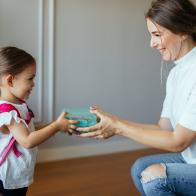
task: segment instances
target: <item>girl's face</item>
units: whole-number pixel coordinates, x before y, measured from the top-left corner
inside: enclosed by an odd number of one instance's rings
[[[35,64],[31,64],[33,65],[30,65],[22,72],[13,77],[13,85],[11,89],[13,95],[18,99],[20,99],[25,100],[23,99],[28,99],[31,92],[34,86],[34,80],[36,73],[36,68]]]
[[[152,22],[151,20],[147,18],[147,26],[149,33],[150,31],[151,39],[150,46],[153,48],[157,49],[160,53],[163,59],[167,61],[173,61],[178,59],[182,57],[184,54],[181,53],[182,39],[182,35],[178,35],[173,33],[169,30],[161,26],[156,23]]]

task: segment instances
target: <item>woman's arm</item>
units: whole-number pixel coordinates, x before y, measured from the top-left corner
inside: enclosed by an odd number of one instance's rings
[[[138,127],[146,129],[159,129],[171,131],[173,130],[170,120],[167,118],[161,118],[157,124],[147,124],[132,122],[129,121],[130,124],[135,127]]]
[[[140,127],[136,127],[131,124],[127,121],[122,120],[118,122],[117,134],[130,138],[140,143],[156,148],[169,151],[175,152],[179,152],[183,150],[187,147],[192,143],[196,136],[196,132],[192,130],[186,128],[178,124],[175,129],[174,131],[162,130],[160,128],[156,129],[147,128]]]
[[[100,122],[96,125],[88,128],[77,128],[78,131],[85,132],[89,133],[83,133],[79,136],[83,137],[102,138],[107,138],[115,134],[124,136],[134,140],[140,143],[156,148],[169,151],[176,152],[181,151],[192,143],[196,136],[196,132],[186,128],[178,124],[173,132],[172,127],[169,119],[164,118],[160,119],[158,125],[145,125],[137,123],[130,122],[119,118],[110,114],[104,112],[97,109],[91,110],[100,118]]]

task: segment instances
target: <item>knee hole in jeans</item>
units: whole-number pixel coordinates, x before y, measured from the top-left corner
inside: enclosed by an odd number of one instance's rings
[[[146,183],[156,179],[159,178],[164,178],[168,177],[166,175],[166,168],[165,164],[161,163],[159,164],[154,164],[149,166],[144,170],[142,171],[141,176],[141,181],[142,183]]]

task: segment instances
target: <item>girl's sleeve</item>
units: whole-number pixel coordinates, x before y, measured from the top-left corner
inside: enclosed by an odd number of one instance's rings
[[[11,110],[13,111],[5,112],[0,113],[0,127],[4,125],[10,125],[10,124],[12,120],[13,119],[14,119],[16,123],[21,123],[21,122],[25,124],[26,127],[28,127],[25,121],[26,120],[21,119],[23,118],[18,117],[18,115],[16,111],[15,110]]]

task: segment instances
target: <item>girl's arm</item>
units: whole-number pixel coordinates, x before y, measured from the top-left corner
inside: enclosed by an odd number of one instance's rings
[[[45,127],[51,124],[52,123],[47,123],[49,124],[37,124],[35,125],[35,129],[36,131]]]
[[[37,131],[29,132],[28,128],[21,122],[22,123],[17,123],[13,118],[9,126],[7,126],[9,130],[13,135],[17,142],[26,148],[31,148],[36,146],[42,143],[49,138],[59,131],[68,131],[68,128],[75,125],[70,125],[75,123],[75,121],[65,119],[65,114],[64,112],[58,117],[59,118],[45,127],[40,129]]]

